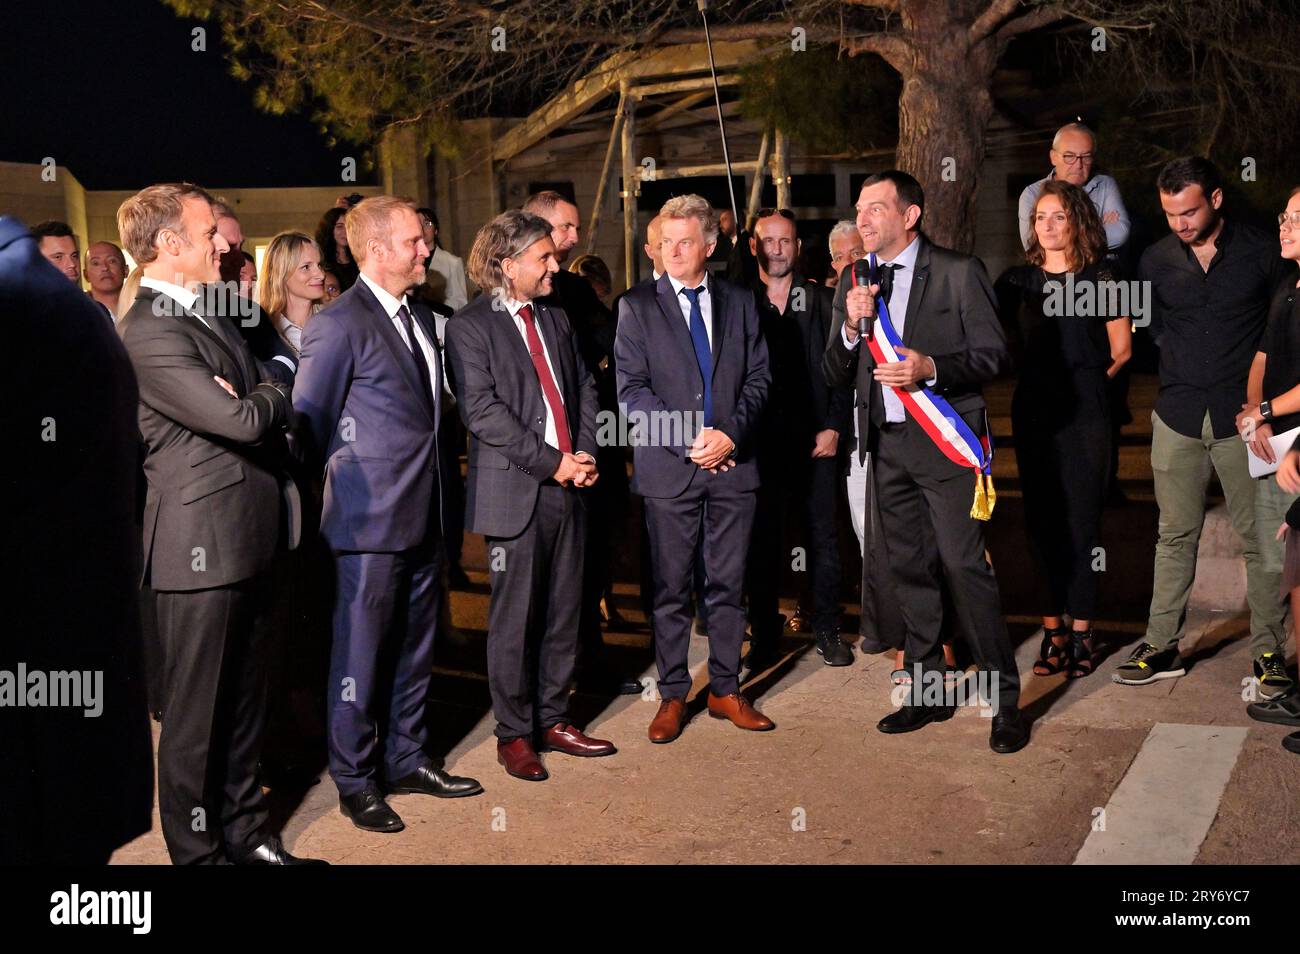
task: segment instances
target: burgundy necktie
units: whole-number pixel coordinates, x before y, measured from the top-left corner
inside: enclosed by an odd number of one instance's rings
[[[531,304],[525,304],[518,313],[524,324],[527,345],[546,400],[555,423],[558,446],[563,453],[572,453],[572,444],[562,399],[548,365],[541,340],[535,323]]]

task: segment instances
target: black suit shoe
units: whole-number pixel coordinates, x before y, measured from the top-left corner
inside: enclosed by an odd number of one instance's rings
[[[906,733],[917,730],[932,722],[945,721],[953,717],[955,707],[945,706],[929,706],[904,704],[901,708],[880,720],[877,727],[880,732],[888,734]]]
[[[388,789],[389,794],[424,794],[444,798],[450,798],[472,796],[484,792],[481,784],[473,778],[453,776],[429,763],[414,772],[389,784]]]
[[[323,866],[330,863],[320,859],[299,858],[289,853],[279,838],[273,836],[235,862],[240,865],[300,865]]]
[[[990,738],[990,748],[997,753],[1006,754],[1018,751],[1026,746],[1030,737],[1029,726],[1018,707],[996,713],[993,717]]]
[[[340,795],[340,810],[358,829],[386,833],[395,833],[404,829],[404,823],[378,792],[364,791],[355,795]]]

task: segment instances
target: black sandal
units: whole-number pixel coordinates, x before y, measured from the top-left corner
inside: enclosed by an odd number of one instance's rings
[[[1070,662],[1070,654],[1069,629],[1062,627],[1049,629],[1044,626],[1044,634],[1040,649],[1039,659],[1034,664],[1033,669],[1034,675],[1049,676],[1062,672]],[[1067,637],[1067,641],[1061,645],[1053,640],[1062,637]]]
[[[1095,639],[1092,629],[1084,631],[1071,633],[1070,650],[1070,659],[1067,677],[1073,679],[1086,677],[1094,671],[1096,662]]]

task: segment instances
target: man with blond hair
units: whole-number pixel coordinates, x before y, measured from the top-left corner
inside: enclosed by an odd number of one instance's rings
[[[615,347],[619,401],[649,426],[634,443],[633,492],[644,496],[653,578],[653,625],[661,704],[648,732],[651,742],[668,743],[679,737],[686,719],[685,699],[693,681],[686,662],[691,629],[690,595],[697,552],[703,559],[710,642],[708,707],[711,714],[750,730],[770,730],[774,725],[739,694],[739,669],[745,622],[740,603],[759,480],[751,441],[770,383],[767,349],[760,336],[753,295],[707,273],[706,262],[718,238],[718,216],[703,197],[688,194],[669,200],[659,212],[664,273],[656,283],[635,286],[622,298]]]
[[[217,279],[219,258],[228,246],[218,233],[208,193],[185,183],[148,187],[122,203],[116,219],[124,246],[142,268],[139,292],[117,327],[139,382],[139,427],[146,450],[144,469],[148,484],[143,526],[145,584],[153,588],[166,677],[163,723],[158,747],[159,809],[168,852],[174,863],[300,864],[268,829],[268,814],[258,775],[258,760],[265,719],[266,640],[258,621],[267,606],[267,578],[284,523],[282,493],[292,516],[297,499],[281,484],[285,430],[291,410],[287,389],[262,379],[256,361],[227,317],[206,313],[197,289]]]
[[[346,219],[348,245],[360,268],[359,281],[306,325],[294,393],[295,427],[306,463],[325,478],[320,533],[333,552],[336,574],[333,639],[327,696],[329,769],[340,794],[340,811],[362,830],[393,833],[405,826],[384,795],[403,792],[453,798],[482,792],[476,780],[448,775],[427,752],[426,704],[432,672],[435,636],[443,603],[443,484],[451,478],[437,439],[442,407],[442,365],[432,313],[406,294],[423,280],[428,251],[414,204],[386,194],[365,199],[351,209]]]

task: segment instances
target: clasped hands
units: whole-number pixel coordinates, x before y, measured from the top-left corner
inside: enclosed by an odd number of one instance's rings
[[[688,457],[701,468],[713,473],[725,472],[735,466],[735,461],[732,455],[736,448],[735,443],[724,432],[712,427],[704,427],[695,438],[688,452]]]
[[[563,453],[561,461],[552,478],[562,486],[567,486],[571,482],[577,488],[589,487],[595,484],[599,478],[595,459],[588,453],[583,450],[576,453]]]
[[[877,365],[873,370],[873,378],[881,384],[896,388],[905,388],[935,377],[937,373],[933,359],[916,350],[898,346],[893,350],[904,360]],[[870,327],[875,321],[875,297],[879,291],[879,285],[873,284],[869,286],[858,286],[849,290],[845,300],[848,318],[844,325],[848,340],[852,342],[856,340],[864,327]]]

